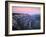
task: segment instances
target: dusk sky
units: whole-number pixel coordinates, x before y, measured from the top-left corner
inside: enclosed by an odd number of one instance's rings
[[[13,13],[21,13],[32,14],[40,14],[40,8],[38,7],[13,7],[12,9]]]

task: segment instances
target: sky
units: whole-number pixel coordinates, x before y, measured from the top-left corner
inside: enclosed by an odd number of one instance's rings
[[[17,7],[13,6],[12,9],[13,13],[21,13],[32,14],[40,14],[40,8],[38,7]]]

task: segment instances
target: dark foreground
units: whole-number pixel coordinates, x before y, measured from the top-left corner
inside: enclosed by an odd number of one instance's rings
[[[39,15],[34,15],[22,14],[18,13],[14,13],[12,15],[13,17],[11,18],[13,19],[12,22],[13,22],[12,25],[13,23],[12,30],[27,30],[36,29],[40,29],[40,15],[38,14]]]

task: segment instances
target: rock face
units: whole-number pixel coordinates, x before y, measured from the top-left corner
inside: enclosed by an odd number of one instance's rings
[[[12,23],[13,21],[12,25],[13,23],[12,30],[27,30],[36,29],[40,29],[40,15],[34,15],[22,14],[16,13],[18,14],[14,13],[13,14],[12,20],[13,18]]]

